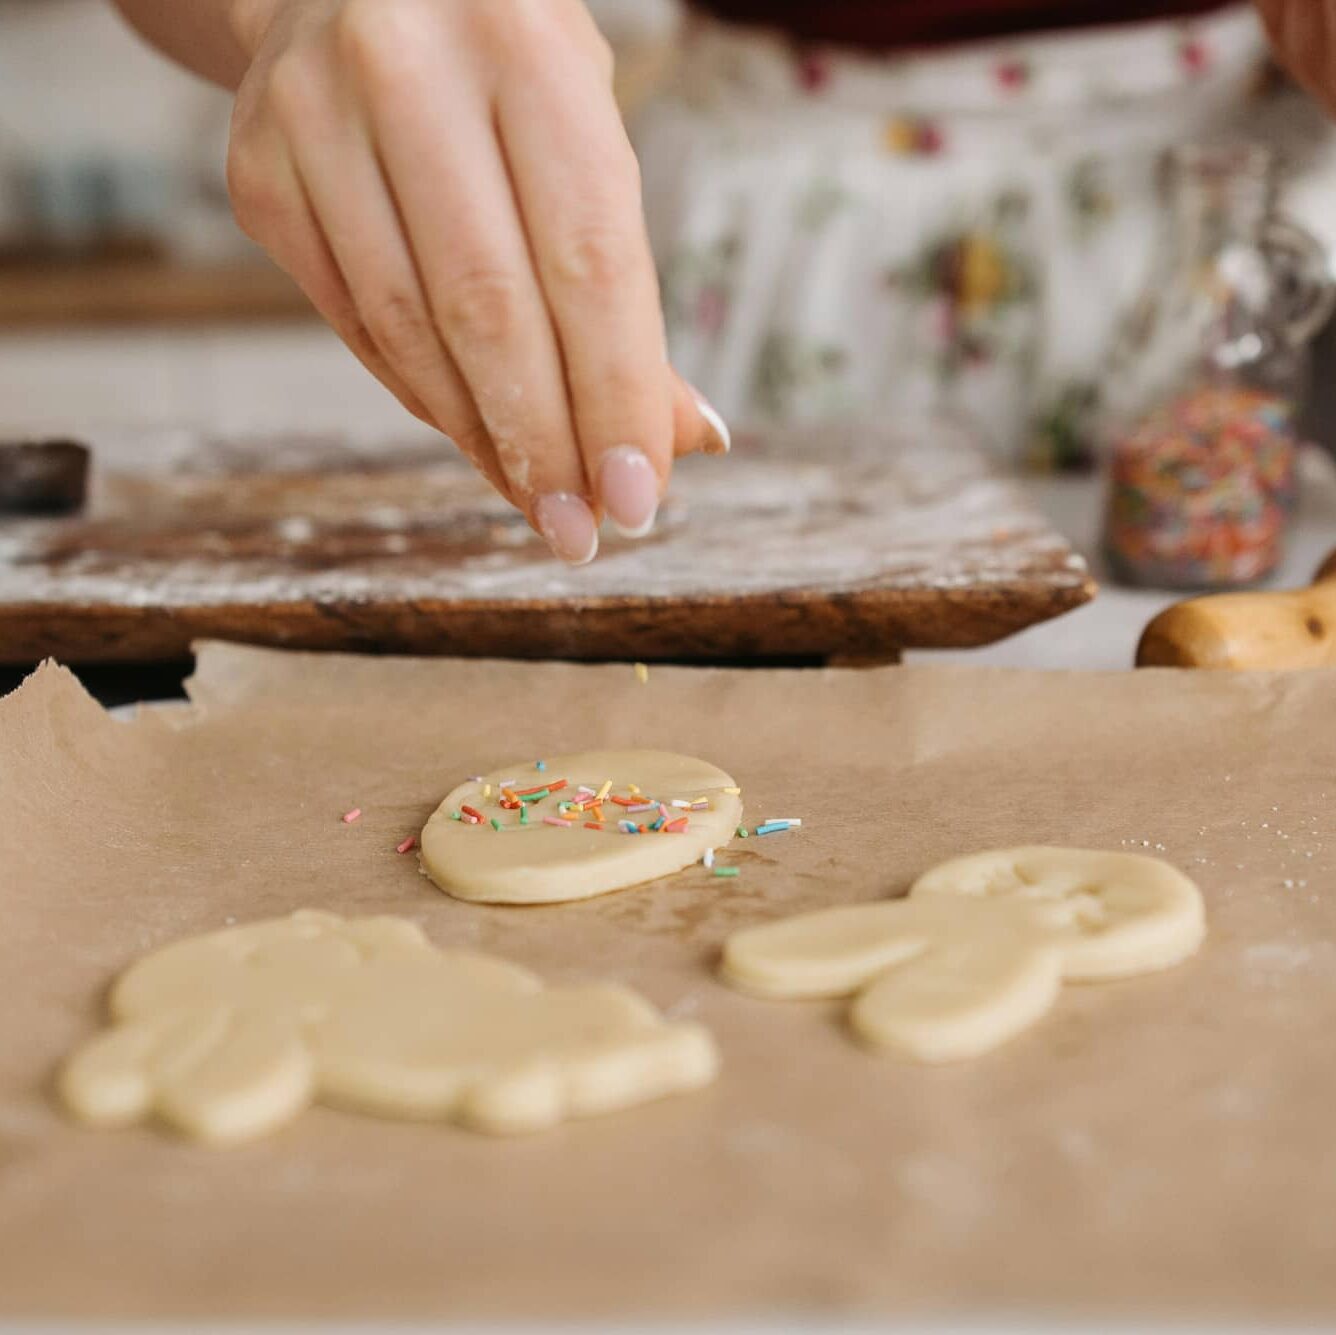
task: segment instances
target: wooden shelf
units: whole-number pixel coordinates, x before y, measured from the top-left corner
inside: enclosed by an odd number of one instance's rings
[[[114,259],[67,262],[45,261],[0,264],[0,329],[63,325],[83,325],[315,319],[307,299],[285,273],[261,258],[224,265],[192,266],[152,258]]]

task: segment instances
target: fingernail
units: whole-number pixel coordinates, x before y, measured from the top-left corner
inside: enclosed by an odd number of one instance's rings
[[[593,561],[599,546],[597,528],[592,511],[584,500],[572,493],[559,492],[542,495],[534,505],[534,515],[541,533],[557,557],[572,566],[581,566]]]
[[[702,394],[691,386],[699,412],[717,437],[717,447],[707,450],[711,454],[728,454],[731,449],[731,433],[724,419]]]
[[[659,502],[659,487],[658,478],[647,456],[639,449],[632,446],[619,446],[605,453],[599,467],[600,496],[608,515],[617,531],[627,538],[640,538],[648,534],[653,526]]]

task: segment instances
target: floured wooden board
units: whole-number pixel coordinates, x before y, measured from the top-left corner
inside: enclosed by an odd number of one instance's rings
[[[849,671],[652,669],[644,685],[628,667],[304,655],[206,645],[191,689],[197,707],[113,721],[64,672],[48,667],[0,708],[0,1316],[204,1317],[480,1320],[695,1317],[713,1332],[729,1317],[1010,1315],[1020,1320],[1076,1309],[1104,1331],[1114,1316],[1254,1319],[1271,1332],[1289,1315],[1336,1318],[1336,1063],[1336,671],[1263,675],[1188,672],[1032,673],[944,667]],[[500,955],[560,986],[598,978],[633,986],[672,1019],[702,1023],[719,1043],[722,1071],[709,1089],[519,1140],[494,1141],[439,1123],[388,1122],[318,1107],[276,1136],[226,1153],[193,1147],[154,1127],[95,1132],[69,1122],[52,1096],[58,1062],[105,1023],[106,986],[134,959],[177,939],[303,908],[409,916],[438,945]],[[886,900],[949,856],[1030,841],[1153,855],[1181,867],[1203,890],[1209,932],[1197,956],[1162,974],[1066,989],[1051,1014],[1004,1048],[973,1061],[931,1069],[862,1051],[845,1030],[845,1002],[782,1003],[746,998],[715,979],[720,944],[737,929],[828,906]],[[741,875],[717,880],[702,868],[581,903],[533,909],[472,906],[440,893],[395,849],[458,778],[524,757],[629,745],[678,749],[728,765],[752,814],[803,817],[801,830],[731,843],[719,856]]]
[[[49,654],[80,662],[180,658],[200,636],[296,647],[395,650],[451,655],[707,661],[892,656],[901,648],[984,644],[1085,602],[1094,590],[1083,562],[965,440],[945,427],[928,440],[831,431],[817,441],[742,442],[727,460],[692,459],[681,464],[654,535],[638,544],[610,538],[593,566],[574,571],[553,560],[524,522],[436,437],[393,445],[313,440],[204,441],[187,435],[96,437],[90,510],[67,520],[0,520],[0,661],[23,664]]]

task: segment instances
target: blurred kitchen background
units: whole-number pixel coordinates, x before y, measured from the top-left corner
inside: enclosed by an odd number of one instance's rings
[[[92,427],[104,422],[205,423],[214,431],[346,428],[372,431],[399,423],[397,409],[314,320],[299,292],[242,236],[230,219],[223,172],[230,98],[176,68],[141,43],[106,0],[0,0],[0,430],[10,435]],[[646,99],[671,66],[680,11],[677,0],[593,0],[592,8],[619,53],[618,94],[629,113]],[[1309,134],[1312,160],[1285,196],[1285,208],[1336,252],[1336,133],[1322,128]],[[1328,442],[1336,416],[1336,338],[1330,330],[1317,349],[1314,391],[1316,434]],[[1297,114],[1320,124],[1296,96]]]

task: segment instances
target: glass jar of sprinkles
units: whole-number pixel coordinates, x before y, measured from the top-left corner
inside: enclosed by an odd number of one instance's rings
[[[1109,477],[1104,544],[1115,577],[1130,583],[1177,589],[1223,589],[1250,585],[1266,577],[1281,559],[1287,520],[1295,502],[1297,419],[1306,380],[1306,345],[1330,314],[1334,295],[1325,253],[1315,237],[1275,213],[1276,177],[1274,157],[1262,147],[1225,148],[1184,148],[1173,155],[1168,167],[1169,214],[1166,238],[1152,283],[1135,306],[1111,356],[1104,434]]]

